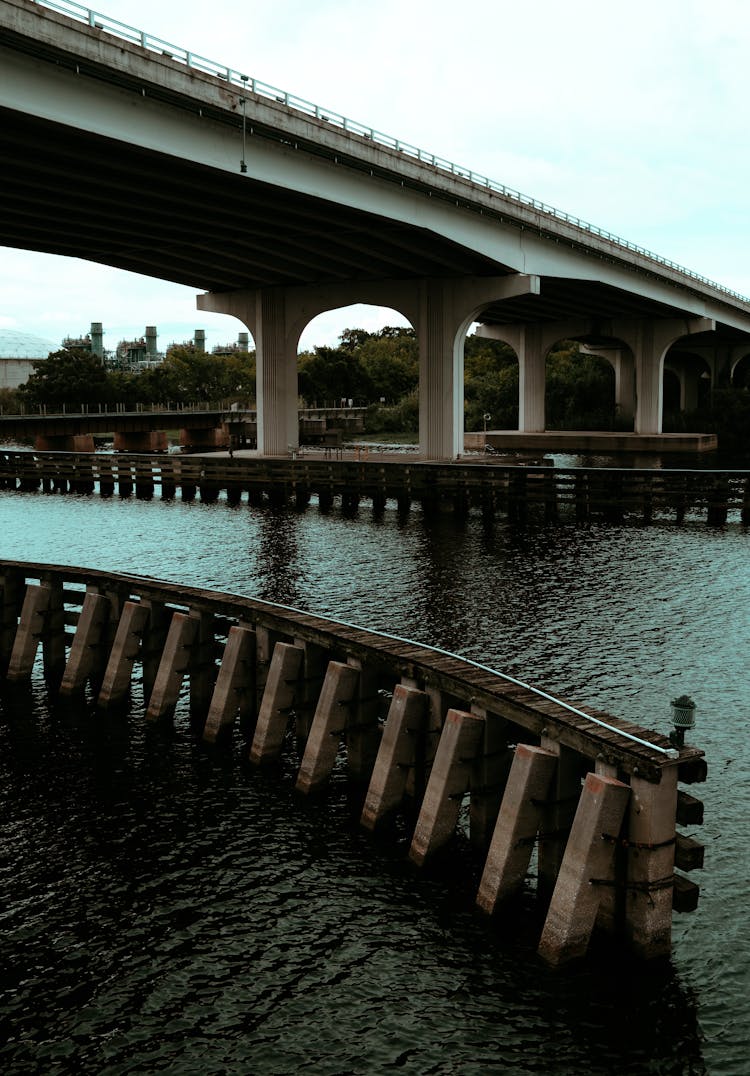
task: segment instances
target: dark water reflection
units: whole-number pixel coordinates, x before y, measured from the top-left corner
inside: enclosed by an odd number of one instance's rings
[[[420,874],[405,861],[406,826],[391,840],[362,834],[341,772],[323,799],[307,803],[294,795],[292,745],[279,774],[249,774],[238,759],[208,755],[194,743],[184,712],[169,733],[144,728],[139,685],[130,714],[105,719],[88,709],[50,709],[40,689],[3,698],[0,728],[0,982],[1,1062],[6,1072],[337,1073],[745,1073],[747,1021],[746,846],[750,756],[746,735],[749,578],[745,534],[739,527],[541,528],[523,531],[445,516],[401,519],[389,508],[381,520],[279,510],[4,494],[0,498],[0,555],[143,572],[281,601],[456,649],[567,694],[665,728],[667,699],[683,687],[699,699],[698,741],[708,752],[711,781],[696,792],[706,803],[707,862],[698,913],[676,920],[674,959],[648,971],[602,952],[584,967],[551,973],[534,956],[539,929],[531,893],[522,898],[522,915],[489,925],[472,911],[477,866],[464,856]]]

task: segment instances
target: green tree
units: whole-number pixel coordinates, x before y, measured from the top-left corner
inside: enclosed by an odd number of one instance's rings
[[[108,372],[99,358],[86,350],[63,348],[50,354],[47,359],[39,360],[34,363],[34,371],[26,383],[18,391],[26,406],[69,407],[102,404],[114,401],[112,384]]]

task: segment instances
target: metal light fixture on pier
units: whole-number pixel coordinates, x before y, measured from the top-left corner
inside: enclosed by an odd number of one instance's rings
[[[689,695],[682,695],[671,701],[672,721],[674,728],[668,737],[673,746],[680,748],[684,745],[685,732],[695,727],[696,704]]]

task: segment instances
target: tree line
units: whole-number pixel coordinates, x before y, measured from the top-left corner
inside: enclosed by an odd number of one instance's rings
[[[161,364],[136,370],[108,366],[88,351],[63,348],[38,361],[26,384],[15,390],[0,390],[0,403],[4,410],[89,406],[187,405],[224,401],[253,407],[255,400],[255,351],[209,354],[190,344],[172,346]],[[302,406],[333,406],[345,401],[368,407],[368,431],[417,432],[419,359],[417,336],[412,328],[386,327],[376,333],[356,328],[344,330],[337,347],[319,346],[298,356],[298,388]],[[547,428],[606,430],[627,428],[614,407],[614,370],[603,358],[582,353],[576,341],[560,341],[547,356],[545,409]],[[514,429],[518,427],[518,360],[512,349],[503,343],[471,335],[465,341],[465,429]],[[746,443],[750,417],[750,395],[747,388],[718,387],[694,414],[683,415],[675,404],[665,407],[664,430],[690,430],[719,433],[724,446],[738,452]]]

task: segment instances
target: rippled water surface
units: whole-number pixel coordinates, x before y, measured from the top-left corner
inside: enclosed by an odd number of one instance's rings
[[[523,530],[445,515],[426,522],[417,511],[403,520],[390,507],[378,522],[365,507],[355,517],[284,510],[2,492],[0,496],[0,556],[136,572],[283,602],[455,650],[543,686],[667,731],[669,698],[685,690],[696,698],[699,710],[695,742],[706,750],[710,781],[691,791],[705,801],[706,863],[697,913],[676,918],[672,961],[652,968],[597,956],[584,966],[552,973],[535,960],[539,928],[530,894],[519,917],[489,925],[472,911],[477,866],[468,858],[419,874],[406,864],[407,828],[393,840],[360,833],[343,773],[319,801],[303,801],[293,793],[294,759],[290,753],[280,774],[248,774],[235,758],[213,758],[193,743],[183,713],[171,733],[144,728],[138,692],[130,715],[114,719],[83,710],[50,712],[42,688],[3,700],[0,728],[0,1064],[11,1073],[461,1073],[747,1073],[749,767],[747,658],[750,645],[748,535],[740,526],[540,527]]]

